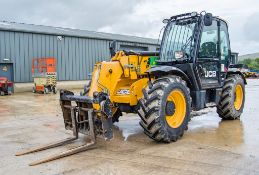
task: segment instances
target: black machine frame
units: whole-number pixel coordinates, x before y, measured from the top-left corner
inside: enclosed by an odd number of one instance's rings
[[[193,110],[199,110],[204,108],[210,103],[218,104],[222,88],[224,84],[224,80],[231,74],[240,74],[243,78],[246,85],[246,80],[241,72],[230,72],[226,70],[221,70],[222,63],[227,69],[229,65],[229,57],[224,63],[222,59],[221,61],[220,36],[221,27],[222,23],[226,25],[227,33],[227,40],[229,47],[228,53],[231,54],[230,42],[227,22],[217,17],[212,16],[212,14],[204,12],[200,13],[192,12],[194,13],[187,13],[175,16],[173,16],[169,19],[164,20],[167,24],[164,31],[174,22],[184,20],[196,19],[197,21],[192,35],[193,45],[191,46],[190,57],[177,60],[163,60],[163,55],[160,51],[160,59],[155,67],[151,68],[148,72],[151,76],[159,77],[170,74],[177,75],[181,77],[186,81],[188,85],[191,90],[192,104]],[[206,59],[199,59],[199,52],[201,40],[201,36],[203,31],[204,26],[210,26],[206,24],[210,18],[212,25],[212,21],[216,21],[217,23],[218,40],[217,45],[217,57],[212,59],[210,58]],[[205,64],[214,64],[214,68],[217,67],[216,74],[216,80],[212,83],[207,82],[203,83],[204,75],[202,76]],[[162,39],[161,50],[163,49],[165,42],[164,42],[167,36],[164,34]]]

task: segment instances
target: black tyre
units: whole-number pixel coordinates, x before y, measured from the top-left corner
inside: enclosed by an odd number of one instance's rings
[[[112,120],[113,123],[118,122],[119,122],[119,117],[122,116],[122,113],[119,108],[117,108],[113,115]]]
[[[52,87],[52,91],[55,95],[57,92],[57,90],[55,86]]]
[[[32,91],[34,93],[36,93],[36,89],[35,86],[33,86]]]
[[[190,91],[186,84],[186,82],[177,76],[166,76],[153,81],[152,86],[143,89],[143,98],[139,102],[139,106],[138,113],[141,119],[140,124],[144,128],[144,133],[152,139],[156,141],[167,142],[175,141],[180,138],[188,127],[188,123],[190,119],[191,106],[191,102]]]
[[[49,89],[50,88],[46,87],[44,89],[44,94],[48,94],[49,93]]]
[[[243,78],[239,75],[232,75],[225,80],[225,83],[222,89],[221,97],[219,102],[217,106],[217,112],[222,119],[226,119],[230,120],[239,119],[243,111],[245,100],[245,86]]]

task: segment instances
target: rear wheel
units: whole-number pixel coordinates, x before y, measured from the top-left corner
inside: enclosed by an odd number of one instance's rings
[[[243,78],[239,75],[234,75],[227,78],[224,85],[222,89],[221,98],[218,105],[217,106],[217,112],[221,118],[226,119],[234,120],[235,119],[239,119],[243,111],[245,99],[245,87]]]
[[[119,122],[119,117],[122,116],[122,113],[118,107],[114,113],[113,112],[112,121],[113,123],[118,122]]]
[[[184,134],[184,130],[186,130],[190,119],[191,105],[191,100],[189,88],[186,86],[186,82],[177,76],[167,76],[154,80],[152,87],[148,87],[143,90],[143,94],[144,98],[139,101],[139,106],[138,113],[141,119],[140,124],[144,128],[144,133],[152,139],[156,141],[168,142],[175,141],[180,138]]]

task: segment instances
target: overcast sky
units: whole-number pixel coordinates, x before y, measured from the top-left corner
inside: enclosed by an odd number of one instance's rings
[[[163,28],[162,19],[181,13],[205,10],[228,21],[230,34],[232,51],[238,52],[241,54],[259,52],[259,0],[43,0],[0,0],[0,20],[55,26],[83,29],[97,31],[133,35],[158,39],[160,29]]]

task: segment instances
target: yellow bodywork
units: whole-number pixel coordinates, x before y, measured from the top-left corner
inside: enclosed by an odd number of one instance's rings
[[[149,79],[146,73],[145,73],[150,67],[148,63],[149,56],[130,55],[126,56],[123,51],[115,53],[117,54],[108,62],[105,61],[96,63],[93,70],[91,83],[90,90],[88,96],[92,97],[94,92],[104,92],[108,94],[112,103],[121,103],[128,104],[131,106],[137,105],[139,99],[143,97],[142,90],[146,85]],[[94,109],[99,109],[99,104],[93,104]]]
[[[255,72],[243,72],[243,73],[245,77],[245,78],[256,77],[257,77]]]

